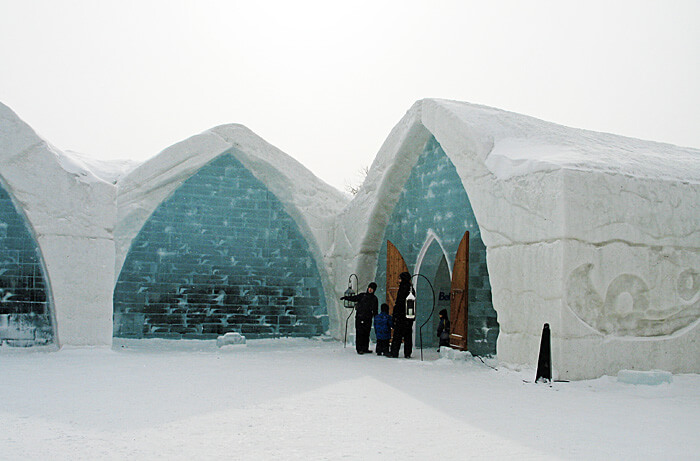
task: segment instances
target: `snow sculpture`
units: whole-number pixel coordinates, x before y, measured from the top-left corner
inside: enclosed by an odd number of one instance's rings
[[[678,289],[677,296],[673,295],[675,288],[673,279],[659,280],[658,289],[653,292],[640,276],[633,274],[619,274],[609,283],[603,297],[596,289],[591,280],[592,264],[585,264],[571,272],[567,285],[567,297],[568,305],[581,320],[602,334],[616,336],[639,337],[650,337],[670,335],[688,326],[700,317],[700,288],[697,282],[697,273],[689,269],[679,274],[676,282]],[[649,275],[668,274],[672,268],[663,268],[664,262],[656,260],[653,265],[663,270]],[[650,296],[668,293],[671,298],[650,300]]]

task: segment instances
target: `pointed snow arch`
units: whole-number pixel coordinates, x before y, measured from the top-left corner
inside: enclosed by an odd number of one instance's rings
[[[481,233],[468,196],[454,165],[434,137],[430,137],[422,148],[407,178],[402,184],[401,192],[387,220],[377,262],[376,279],[379,286],[383,286],[386,276],[386,248],[385,241],[391,241],[405,259],[411,272],[417,272],[426,253],[437,244],[447,261],[453,262],[465,232],[469,231],[469,302],[470,306],[468,348],[473,353],[479,355],[495,355],[498,332],[497,314],[493,308],[488,270],[486,264],[486,248],[481,238]],[[436,273],[440,260],[436,259],[432,272]],[[396,178],[393,185],[402,183]]]
[[[416,263],[416,270],[419,274],[424,262],[428,256],[428,252],[432,249],[433,245],[437,245],[445,259],[448,256],[444,246],[439,237],[432,229],[428,229],[427,236],[423,245],[417,256]],[[450,276],[452,273],[452,262],[446,259],[447,266]]]
[[[493,222],[492,210],[486,208],[490,184],[483,190],[481,186],[491,175],[484,161],[493,148],[494,138],[478,124],[489,109],[474,105],[474,119],[464,118],[456,112],[449,101],[427,99],[417,101],[392,131],[382,146],[361,189],[341,218],[346,223],[366,223],[354,229],[358,237],[349,241],[357,254],[354,270],[358,273],[373,273],[380,287],[384,277],[382,265],[385,258],[385,241],[392,238],[391,229],[402,234],[413,233],[415,238],[407,245],[394,236],[399,251],[405,256],[410,268],[417,263],[416,257],[428,229],[432,228],[440,237],[451,257],[446,259],[451,262],[463,233],[468,230],[471,236],[470,249],[480,254],[469,258],[471,263],[481,266],[470,270],[479,291],[471,290],[471,303],[478,303],[481,308],[474,310],[477,330],[470,337],[479,341],[470,346],[473,352],[481,354],[494,354],[499,329],[492,300],[490,278],[487,266],[485,241],[493,242],[499,234],[482,229],[482,222]],[[427,224],[432,219],[424,215],[423,223],[417,226],[413,221],[415,217],[400,209],[407,198],[406,190],[428,191],[433,188],[433,196],[425,197],[438,207],[455,205],[453,198],[461,194],[466,205],[437,225]],[[424,171],[424,173],[439,175],[448,170],[451,188],[442,189],[439,183],[421,182],[416,175],[427,152],[438,148],[443,170]],[[469,215],[469,225],[455,218],[462,215],[465,209]],[[451,235],[448,239],[442,235],[446,232]],[[500,116],[500,112],[488,116]]]
[[[156,208],[133,240],[115,288],[115,337],[212,338],[229,331],[240,332],[248,337],[311,336],[322,334],[327,328],[327,315],[322,278],[309,243],[276,195],[234,156],[235,149],[218,156],[193,174]]]
[[[423,274],[430,282],[430,286],[422,276],[414,279],[418,307],[416,321],[417,328],[422,326],[422,345],[432,347],[439,345],[435,334],[439,323],[439,310],[444,307],[447,301],[447,309],[449,310],[450,281],[452,272],[452,265],[451,258],[437,235],[431,229],[417,257],[415,273]],[[416,330],[416,337],[420,332]]]

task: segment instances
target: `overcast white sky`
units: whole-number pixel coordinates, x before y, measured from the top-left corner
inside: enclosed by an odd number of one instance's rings
[[[55,146],[105,159],[146,159],[177,142],[216,125],[239,122],[302,163],[322,179],[341,190],[363,166],[369,166],[389,132],[416,100],[432,96],[488,105],[571,126],[700,148],[700,1],[437,1],[206,1],[0,0],[0,99]]]

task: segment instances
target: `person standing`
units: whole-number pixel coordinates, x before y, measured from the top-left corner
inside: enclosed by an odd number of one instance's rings
[[[394,330],[390,353],[389,357],[398,357],[402,341],[404,345],[404,358],[410,358],[412,353],[412,336],[414,319],[406,319],[406,300],[412,289],[411,276],[409,272],[402,272],[399,276],[400,282],[393,311],[393,318]]]
[[[377,287],[376,282],[371,282],[368,286],[367,291],[353,296],[344,296],[339,299],[344,300],[348,300],[357,303],[356,308],[355,329],[356,327],[356,350],[359,355],[372,352],[369,348],[369,343],[373,317],[378,314],[378,300],[374,293]]]
[[[450,333],[450,323],[447,311],[446,309],[442,309],[439,314],[440,321],[437,330],[437,335],[439,339],[439,343],[438,352],[440,351],[440,348],[444,346],[447,347],[449,346]]]
[[[389,345],[391,337],[391,331],[393,324],[392,316],[389,313],[389,306],[385,303],[381,303],[381,312],[374,317],[374,325],[377,341],[376,351],[377,355],[389,355]]]

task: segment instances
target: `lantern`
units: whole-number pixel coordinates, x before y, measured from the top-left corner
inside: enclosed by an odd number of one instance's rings
[[[344,297],[350,297],[355,296],[356,293],[352,290],[352,285],[350,284],[347,289],[344,293]],[[344,302],[344,306],[345,308],[354,309],[356,305],[356,302],[345,299]]]
[[[345,331],[344,347],[346,346],[347,340],[348,323],[354,311],[355,305],[356,307],[356,302],[345,299],[344,302],[344,307],[352,310],[349,314],[346,320]],[[349,275],[348,282],[348,288],[344,293],[344,297],[350,297],[355,296],[355,292],[352,288],[352,277],[354,276],[356,280],[356,286],[358,286],[359,282],[357,275],[353,273]]]
[[[406,299],[406,319],[412,320],[416,318],[416,298],[412,289]]]

